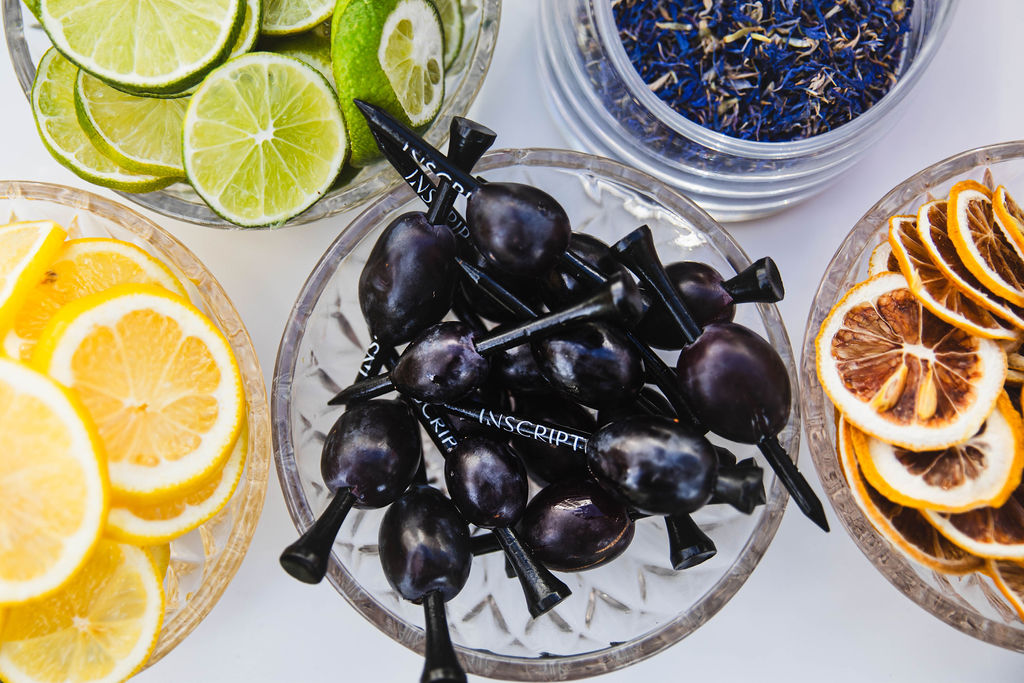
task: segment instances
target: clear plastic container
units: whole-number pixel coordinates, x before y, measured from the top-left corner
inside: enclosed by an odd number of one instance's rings
[[[541,0],[540,43],[540,68],[548,103],[565,135],[580,148],[617,159],[641,169],[678,188],[719,220],[743,220],[771,214],[815,195],[897,122],[906,108],[908,95],[933,57],[951,22],[956,0],[915,0],[898,82],[881,100],[855,119],[831,131],[810,138],[788,142],[758,142],[738,139],[710,130],[680,115],[649,89],[631,63],[619,37],[610,0]]]

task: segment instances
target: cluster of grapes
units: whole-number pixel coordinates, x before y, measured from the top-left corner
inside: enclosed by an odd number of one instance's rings
[[[403,214],[386,227],[374,246],[359,278],[359,303],[373,338],[353,383],[329,402],[349,406],[330,430],[322,452],[321,472],[334,498],[316,523],[281,555],[281,564],[297,579],[316,583],[324,577],[332,543],[350,507],[387,508],[379,530],[380,557],[387,580],[402,597],[425,606],[428,639],[423,681],[465,681],[448,637],[444,606],[466,583],[473,555],[500,549],[522,585],[530,614],[538,617],[571,593],[550,571],[579,571],[603,565],[623,553],[632,540],[634,520],[650,515],[666,517],[672,567],[683,570],[713,557],[716,546],[688,516],[706,504],[726,503],[748,514],[764,500],[762,469],[707,441],[708,430],[737,442],[757,444],[809,515],[827,530],[820,504],[775,438],[788,420],[791,388],[784,364],[769,342],[732,321],[736,303],[779,301],[784,291],[774,262],[764,258],[728,281],[706,264],[685,262],[662,267],[646,225],[611,246],[573,231],[563,207],[535,186],[479,181],[468,172],[495,139],[495,133],[466,119],[455,119],[447,158],[375,107],[359,103],[384,154],[428,202],[429,211]],[[427,483],[417,422],[443,454],[448,497]],[[674,372],[650,347],[681,350]],[[466,219],[451,207],[459,193],[468,196]],[[528,474],[545,488],[529,500]],[[491,531],[471,538],[468,524]],[[421,164],[442,179],[437,184],[420,170]],[[375,398],[396,390],[398,401]],[[457,320],[440,322],[451,311]]]

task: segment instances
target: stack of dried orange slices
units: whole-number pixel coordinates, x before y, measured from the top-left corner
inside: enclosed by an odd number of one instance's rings
[[[113,682],[127,679],[145,663],[155,646],[164,615],[164,576],[169,560],[169,542],[211,518],[231,497],[245,465],[244,399],[240,374],[229,343],[207,317],[188,301],[185,288],[170,270],[137,245],[112,239],[68,239],[65,230],[49,220],[0,226],[0,334],[7,357],[0,357],[0,679],[6,683],[69,682]]]
[[[1024,620],[1024,430],[1020,410],[1024,363],[1020,350],[1024,334],[1024,212],[1005,189],[968,180],[954,184],[947,198],[925,202],[916,214],[890,217],[888,240],[874,248],[869,261],[869,278],[851,288],[827,316],[816,340],[817,370],[820,383],[838,411],[838,457],[855,501],[878,532],[910,558],[937,571],[952,574],[987,573]]]

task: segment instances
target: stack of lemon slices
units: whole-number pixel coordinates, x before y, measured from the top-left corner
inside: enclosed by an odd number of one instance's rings
[[[140,668],[154,649],[164,615],[164,576],[169,560],[169,542],[211,518],[231,497],[245,465],[244,398],[239,370],[228,342],[204,314],[190,303],[181,282],[162,264],[136,245],[112,239],[72,239],[53,221],[0,225],[0,336],[6,354],[0,358],[0,590],[0,679],[6,683],[123,681]]]
[[[816,342],[818,378],[838,412],[838,457],[856,503],[875,528],[904,554],[934,570],[950,574],[987,573],[1024,619],[1024,428],[1020,412],[1024,359],[1019,352],[1024,335],[1024,213],[1006,190],[968,179],[954,184],[947,198],[928,201],[915,214],[890,217],[888,240],[875,247],[869,262],[869,278],[850,289],[825,319]]]

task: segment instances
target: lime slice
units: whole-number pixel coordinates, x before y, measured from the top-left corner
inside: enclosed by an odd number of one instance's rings
[[[184,136],[184,160],[186,173],[194,188],[216,213],[239,226],[277,226],[305,210],[327,191],[344,162],[349,149],[343,119],[336,96],[327,82],[315,69],[295,59],[265,52],[254,52],[231,60],[211,73],[195,93],[185,117]]]
[[[379,106],[409,125],[420,126],[429,123],[439,111],[443,96],[443,32],[437,10],[429,0],[384,0],[372,3],[350,2],[335,13],[332,23],[332,59],[336,83],[352,146],[352,163],[357,166],[366,165],[380,155],[361,114],[352,101],[357,98]]]
[[[261,47],[271,52],[295,58],[315,68],[334,86],[334,77],[331,59],[330,25],[326,22],[317,26],[313,30],[298,34],[266,39],[261,43]]]
[[[242,26],[233,47],[230,52],[229,58],[239,56],[253,50],[260,33],[263,17],[263,0],[244,0],[244,14]]]
[[[238,35],[244,18],[243,0],[89,0],[41,0],[40,11],[41,23],[57,49],[80,68],[118,88],[141,93],[161,93],[181,91],[196,83],[228,54]]]
[[[184,116],[189,102],[188,98],[162,99],[141,97],[122,92],[79,70],[75,91],[75,106],[80,123],[92,142],[107,156],[125,168],[135,172],[162,176],[185,177],[182,161],[181,138]]]
[[[335,9],[335,0],[264,0],[263,20],[261,30],[264,35],[283,35],[304,32],[330,19]]]
[[[23,0],[24,4],[38,20],[39,14],[39,4],[40,0]]]
[[[464,24],[460,0],[432,0],[441,18],[445,42],[444,57],[444,65],[447,70],[452,65],[459,54],[464,33]]]
[[[146,192],[165,187],[174,182],[174,178],[137,174],[123,168],[107,157],[94,145],[81,126],[76,113],[74,98],[74,90],[78,69],[51,47],[43,56],[38,67],[31,94],[32,111],[43,144],[57,161],[84,179],[102,186],[130,192]]]

